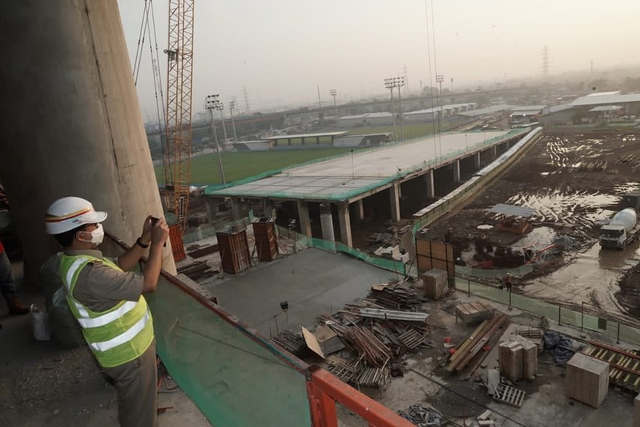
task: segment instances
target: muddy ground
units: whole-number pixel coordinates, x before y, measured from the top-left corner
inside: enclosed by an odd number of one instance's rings
[[[601,310],[629,314],[640,320],[640,267],[631,268],[640,261],[640,251],[636,245],[624,251],[601,251],[597,242],[599,221],[610,217],[621,208],[620,195],[640,187],[640,133],[631,131],[596,130],[583,134],[549,132],[501,177],[486,188],[468,205],[431,226],[424,235],[429,239],[444,240],[446,232],[451,229],[458,264],[489,268],[513,268],[535,258],[534,271],[521,278],[519,283],[522,292],[544,299],[591,303]],[[532,208],[537,211],[531,218],[532,230],[524,236],[496,231],[498,222],[495,215],[485,212],[499,202]],[[551,250],[541,250],[555,243]]]

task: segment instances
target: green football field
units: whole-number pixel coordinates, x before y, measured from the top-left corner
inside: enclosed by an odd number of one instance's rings
[[[351,148],[321,148],[317,149],[264,151],[248,152],[223,152],[222,157],[225,176],[227,183],[258,174],[271,170],[275,170],[317,159],[340,155],[351,152]],[[215,153],[192,158],[191,175],[191,180],[194,185],[213,185],[222,183],[219,172],[217,157]],[[155,171],[157,180],[160,185],[164,182],[162,166],[156,166]]]

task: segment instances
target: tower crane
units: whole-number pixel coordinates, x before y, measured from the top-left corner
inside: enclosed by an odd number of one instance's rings
[[[168,48],[164,51],[167,55],[167,72],[165,128],[166,133],[164,155],[165,209],[175,214],[176,220],[183,232],[186,227],[187,214],[189,203],[191,176],[192,111],[193,32],[194,24],[194,0],[169,0],[168,39]]]

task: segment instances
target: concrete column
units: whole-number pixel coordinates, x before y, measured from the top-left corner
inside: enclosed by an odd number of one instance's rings
[[[264,199],[263,200],[263,205],[264,215],[269,218],[275,218],[276,214],[275,213],[275,209],[273,203],[271,199],[266,198]]]
[[[394,182],[390,189],[391,214],[391,220],[394,222],[399,222],[401,218],[400,213],[400,203],[399,196],[400,198],[399,189],[400,184],[398,182]]]
[[[430,169],[424,176],[425,181],[427,190],[427,197],[430,198],[435,198],[435,188],[434,173],[434,169]]]
[[[205,207],[207,216],[207,220],[211,226],[216,219],[216,210],[215,208],[219,200],[213,197],[206,197],[205,195]]]
[[[478,152],[474,154],[474,166],[476,170],[479,170],[481,166],[481,154],[478,150]]]
[[[238,198],[234,197],[231,198],[232,215],[234,220],[237,221],[241,219],[240,208],[240,202]]]
[[[493,155],[493,159],[496,159],[497,157],[497,145],[495,145],[492,147]]]
[[[309,237],[312,237],[311,225],[310,224],[309,212],[307,202],[299,200],[298,199],[297,203],[299,222],[300,220],[301,233]]]
[[[350,221],[349,206],[349,202],[342,202],[338,204],[339,212],[339,219],[341,235],[341,242],[350,247],[353,247],[351,228]]]
[[[71,2],[26,0],[4,3],[0,21],[1,56],[11,61],[0,68],[0,79],[3,83],[3,94],[0,98],[0,130],[3,140],[0,162],[0,177],[8,196],[24,251],[25,263],[30,266],[27,280],[34,283],[40,266],[60,246],[45,233],[43,219],[47,207],[57,198],[73,195],[89,199],[97,209],[109,212],[104,228],[128,244],[134,244],[141,233],[144,220],[149,214],[160,217],[163,212],[127,51],[117,2],[104,0]],[[169,243],[164,253],[163,268],[174,275],[176,271]]]
[[[359,220],[363,220],[365,215],[364,214],[364,199],[359,200],[355,202],[355,207],[356,219]]]
[[[460,164],[460,160],[456,160],[453,164],[453,178],[454,182],[459,183],[461,180]]]
[[[334,242],[335,240],[333,221],[330,203],[320,203],[320,217],[322,232],[323,239],[329,241]]]

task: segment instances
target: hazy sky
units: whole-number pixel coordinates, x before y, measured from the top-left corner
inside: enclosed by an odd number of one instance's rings
[[[246,87],[252,109],[264,109],[286,104],[290,106],[318,104],[317,85],[324,103],[333,103],[328,90],[336,88],[339,102],[385,93],[383,78],[404,74],[406,64],[410,92],[418,93],[421,79],[426,87],[429,83],[425,0],[269,0],[195,0],[195,21],[193,92],[194,112],[199,112],[207,94],[219,93],[225,105],[235,96],[240,110],[244,109],[243,87]],[[434,0],[433,4],[435,31],[435,61],[438,73],[444,75],[447,88],[454,81],[454,89],[471,86],[481,82],[504,82],[505,78],[542,77],[543,46],[548,45],[550,75],[572,70],[589,70],[592,59],[596,70],[618,65],[640,64],[639,28],[640,2],[631,0],[611,0],[604,2],[577,0],[540,0],[533,2],[506,0]],[[133,62],[144,5],[143,0],[118,0],[130,55]],[[138,85],[139,95],[145,118],[155,117],[155,98],[152,87],[152,74],[148,49],[145,49]],[[154,0],[160,52],[167,46],[167,1]],[[166,57],[162,53],[162,81],[166,86]],[[431,17],[431,0],[429,0],[429,21]]]

